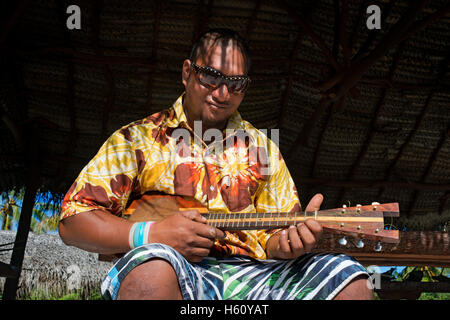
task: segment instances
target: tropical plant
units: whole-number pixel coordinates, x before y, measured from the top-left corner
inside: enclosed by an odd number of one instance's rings
[[[30,230],[37,233],[51,233],[57,231],[59,220],[59,213],[61,209],[61,205],[62,199],[61,195],[55,195],[49,192],[38,192],[34,204],[30,226]],[[1,224],[0,228],[4,230],[15,230],[19,220],[25,189],[21,189],[17,191],[15,189],[8,192],[3,192],[0,197],[0,218]]]

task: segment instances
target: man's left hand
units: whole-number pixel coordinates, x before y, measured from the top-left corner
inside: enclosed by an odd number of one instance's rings
[[[308,219],[303,223],[284,229],[271,237],[268,242],[266,250],[267,252],[268,258],[275,259],[294,259],[306,253],[310,252],[317,244],[321,236],[323,230],[321,225],[315,219]],[[311,199],[305,211],[312,211],[319,210],[324,198],[321,194],[317,194]]]

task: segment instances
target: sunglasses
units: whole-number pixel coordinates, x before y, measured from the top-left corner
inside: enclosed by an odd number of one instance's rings
[[[194,69],[198,76],[198,79],[201,84],[206,87],[214,90],[218,88],[224,83],[227,87],[229,92],[232,93],[240,94],[244,93],[247,89],[250,82],[250,78],[246,76],[225,76],[219,71],[213,68],[206,66],[199,66],[192,62],[193,69]]]

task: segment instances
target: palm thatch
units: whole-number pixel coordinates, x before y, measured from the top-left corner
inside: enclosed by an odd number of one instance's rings
[[[38,235],[30,232],[26,246],[24,260],[19,285],[17,292],[17,298],[29,298],[37,294],[44,297],[61,297],[70,293],[81,291],[87,296],[93,292],[98,292],[101,282],[104,278],[112,265],[112,262],[99,262],[97,254],[87,252],[83,250],[73,247],[67,247],[61,240],[58,235],[44,234]],[[15,232],[11,231],[0,231],[0,243],[10,243],[15,241]],[[0,254],[0,261],[6,263],[10,262],[11,251],[2,251]],[[5,278],[0,278],[0,288],[4,287]]]

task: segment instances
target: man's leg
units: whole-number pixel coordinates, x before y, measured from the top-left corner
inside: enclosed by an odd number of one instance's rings
[[[333,300],[373,300],[374,296],[373,294],[373,290],[369,288],[369,284],[366,276],[358,276],[347,284],[336,296]]]
[[[170,263],[169,263],[163,259],[153,258],[131,270],[121,283],[117,299],[120,300],[153,300],[157,299],[162,300],[181,300],[182,298],[177,276]]]

